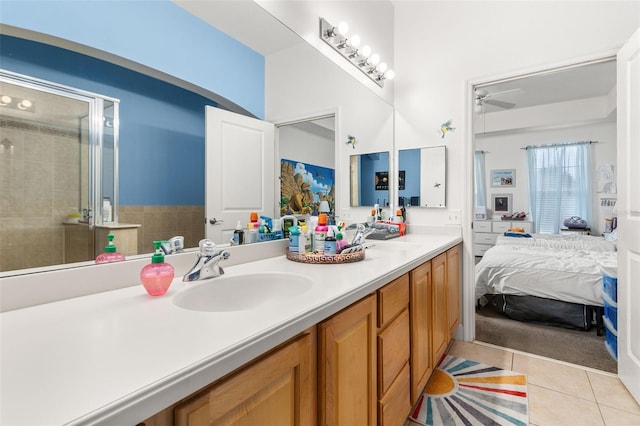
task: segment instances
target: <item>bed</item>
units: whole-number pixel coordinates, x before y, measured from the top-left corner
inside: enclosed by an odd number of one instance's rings
[[[490,248],[476,265],[476,297],[480,305],[490,303],[500,312],[514,319],[525,321],[532,321],[586,330],[591,328],[595,319],[600,332],[601,311],[604,304],[602,296],[602,274],[616,276],[617,258],[615,243],[600,237],[581,235],[561,235],[531,234],[530,237],[514,236],[499,236],[494,247]]]

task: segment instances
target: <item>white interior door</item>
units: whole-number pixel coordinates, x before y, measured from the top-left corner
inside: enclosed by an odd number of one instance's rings
[[[637,164],[640,159],[640,27],[617,55],[617,126],[618,144],[617,148],[618,180],[618,199],[617,204],[619,221],[618,242],[618,370],[620,378],[633,396],[640,404],[640,184],[640,169]]]
[[[217,244],[230,242],[238,220],[244,228],[249,221],[251,211],[274,218],[275,210],[275,182],[274,167],[275,159],[274,124],[212,107],[206,107],[206,157],[205,188],[206,238],[212,240]]]

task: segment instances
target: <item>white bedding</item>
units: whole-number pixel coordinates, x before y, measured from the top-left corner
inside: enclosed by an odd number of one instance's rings
[[[575,303],[599,306],[603,306],[602,291],[602,280],[603,272],[616,277],[617,261],[617,253],[609,251],[575,250],[507,244],[508,245],[497,245],[487,250],[480,262],[476,265],[476,299],[485,294],[529,295]]]
[[[496,241],[496,245],[514,245],[546,248],[569,249],[600,251],[616,251],[616,245],[612,242],[608,241],[601,237],[586,235],[575,235],[571,234],[567,235],[549,234],[530,234],[531,238],[523,237],[512,237],[503,235],[499,235]]]

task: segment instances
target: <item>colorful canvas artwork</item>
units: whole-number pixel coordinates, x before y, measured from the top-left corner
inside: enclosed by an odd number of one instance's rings
[[[324,167],[293,160],[281,159],[281,184],[280,211],[281,215],[292,214],[306,214],[317,215],[319,207],[321,201],[328,201],[331,212],[335,213],[335,173],[334,169]]]

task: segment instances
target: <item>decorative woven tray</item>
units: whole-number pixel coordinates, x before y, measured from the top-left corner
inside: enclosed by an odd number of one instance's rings
[[[302,253],[290,252],[287,248],[286,253],[287,259],[298,262],[313,264],[329,264],[350,263],[360,261],[365,258],[365,250],[361,250],[353,253],[344,254],[328,255],[316,253]]]

